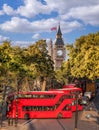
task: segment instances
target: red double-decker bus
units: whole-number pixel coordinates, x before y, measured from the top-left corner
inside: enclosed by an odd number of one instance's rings
[[[74,84],[66,84],[68,85],[64,85],[63,88],[73,88],[77,86]]]
[[[76,111],[76,108],[79,110],[82,110],[83,109],[82,102],[82,89],[77,87],[75,87],[72,85],[68,86],[67,86],[62,89],[56,89],[59,91],[64,91],[64,93],[68,94],[66,93],[70,94],[72,101],[72,111]],[[78,105],[77,104],[78,102]],[[76,106],[76,105],[77,105],[77,106]]]
[[[10,118],[16,118],[16,114],[17,116],[17,118],[22,118],[20,119],[26,118],[24,119],[37,118],[68,118],[72,117],[72,101],[69,93],[67,93],[63,91],[31,91],[29,92],[19,92],[17,95],[15,94],[10,95],[6,98],[8,98],[8,107],[9,111],[7,113],[7,117]]]

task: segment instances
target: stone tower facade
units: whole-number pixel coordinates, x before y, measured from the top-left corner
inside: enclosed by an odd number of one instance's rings
[[[51,39],[48,44],[48,53],[51,57],[52,61],[53,59],[53,43]]]
[[[62,36],[61,29],[60,30],[60,25],[59,25],[56,36],[56,39],[54,44],[53,44],[51,39],[48,46],[48,50],[50,57],[51,55],[53,62],[54,60],[54,69],[56,70],[60,68],[62,64],[62,63],[65,59],[66,54],[66,50]]]

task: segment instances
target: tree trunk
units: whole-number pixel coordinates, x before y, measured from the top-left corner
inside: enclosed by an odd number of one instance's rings
[[[45,91],[46,87],[46,79],[48,78],[44,77],[43,83],[41,87],[41,91]]]
[[[29,87],[29,83],[27,77],[25,77],[22,83],[22,90],[25,91],[30,91]]]

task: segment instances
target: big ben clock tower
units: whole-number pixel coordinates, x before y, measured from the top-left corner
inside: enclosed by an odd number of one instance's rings
[[[59,25],[56,36],[56,40],[54,45],[53,48],[53,54],[54,68],[55,70],[59,69],[61,67],[62,63],[65,59],[65,56],[66,50],[62,36],[61,29],[60,30],[60,25]]]

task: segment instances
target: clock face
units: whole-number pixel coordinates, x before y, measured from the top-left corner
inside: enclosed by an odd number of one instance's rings
[[[58,50],[57,53],[58,56],[62,56],[63,53],[62,50]]]

